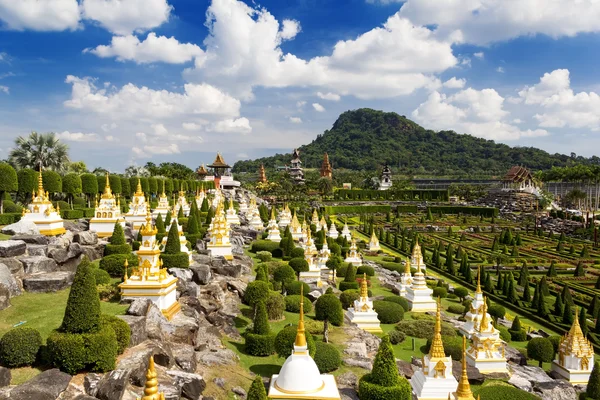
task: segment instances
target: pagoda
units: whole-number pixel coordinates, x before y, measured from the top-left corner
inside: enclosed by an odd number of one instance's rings
[[[204,164],[202,164],[197,170],[196,172],[201,182],[202,181],[206,181],[208,179],[206,179],[209,174]]]
[[[413,280],[411,272],[411,266],[410,262],[407,258],[405,261],[405,268],[400,278],[400,290],[399,295],[402,297],[406,297],[408,289],[412,285],[413,281]]]
[[[121,216],[121,208],[120,201],[116,199],[111,190],[108,172],[106,175],[106,183],[104,191],[100,198],[100,202],[96,201],[94,217],[90,221],[88,230],[97,232],[98,237],[108,237],[112,236],[115,224],[118,222],[124,227],[126,221]]]
[[[351,239],[351,243],[349,251],[344,261],[347,263],[350,263],[355,266],[361,266],[362,264],[362,259],[359,254],[357,248],[356,242],[353,236]]]
[[[318,251],[317,264],[321,270],[322,274],[324,270],[328,270],[329,269],[326,265],[326,263],[329,259],[331,255],[331,251],[328,247],[327,241],[325,240],[322,247],[320,251]]]
[[[281,211],[278,216],[279,218],[279,225],[280,229],[284,229],[286,227],[291,224],[292,218],[292,214],[287,203],[286,203]]]
[[[315,225],[317,228],[318,231],[319,229],[319,218],[318,213],[316,207],[313,211],[311,221],[311,225]]]
[[[345,221],[341,234],[344,237],[349,241],[352,239],[351,233],[348,226],[346,222]]]
[[[181,208],[185,217],[188,217],[189,215],[190,210],[190,206],[188,202],[187,202],[185,190],[184,192],[183,188],[183,184],[178,194],[178,198],[174,206],[174,215],[178,215],[180,207]]]
[[[280,242],[281,241],[281,237],[278,225],[276,220],[275,213],[275,207],[272,207],[271,212],[271,216],[267,227],[268,235],[266,239],[272,241],[276,242]]]
[[[470,340],[475,331],[475,327],[478,325],[481,317],[481,309],[484,304],[484,298],[480,282],[481,269],[479,268],[477,279],[477,285],[475,293],[474,299],[471,303],[469,311],[465,314],[465,322],[459,329],[460,332]]]
[[[478,369],[482,374],[491,373],[507,373],[507,361],[505,355],[505,343],[500,338],[499,330],[494,327],[491,321],[491,317],[487,312],[487,305],[484,297],[479,320],[476,324],[475,330],[471,336],[472,343],[467,352],[467,362]]]
[[[308,238],[308,233],[307,233],[310,228],[307,226],[306,221],[307,220],[303,220],[301,227],[301,233],[302,231],[301,237],[299,240],[300,247],[303,249],[306,249],[306,245]]]
[[[125,221],[132,224],[132,228],[136,233],[140,228],[144,224],[147,210],[147,205],[144,193],[143,193],[139,177],[136,190],[129,205],[129,211],[124,215]]]
[[[324,156],[322,164],[320,171],[320,176],[323,178],[332,179],[332,169],[331,165],[329,161],[328,153],[324,153]]]
[[[212,257],[222,256],[227,260],[233,260],[232,247],[230,240],[230,232],[223,210],[223,205],[220,203],[212,220],[210,230],[210,240],[207,246],[207,250],[209,250]]]
[[[231,175],[230,170],[231,167],[225,162],[221,154],[217,152],[217,156],[211,165],[207,165],[213,170],[213,178],[215,189],[232,190],[240,186],[240,181],[235,181]]]
[[[32,192],[32,202],[25,208],[23,208],[22,221],[30,221],[34,223],[39,230],[40,234],[47,236],[59,235],[66,232],[60,212],[60,207],[54,208],[49,198],[48,192],[44,191],[43,184],[42,170],[40,166],[38,178],[38,193]]]
[[[153,210],[152,214],[154,218],[157,218],[159,214],[160,215],[164,218],[166,217],[167,212],[171,211],[170,210],[169,200],[165,192],[165,180],[163,180],[162,183],[162,192],[159,196],[158,207]]]
[[[317,232],[321,230],[324,230],[326,233],[328,229],[328,228],[326,220],[324,216],[324,214],[321,218],[317,227]]]
[[[258,182],[261,183],[266,183],[268,182],[265,171],[264,164],[261,164],[259,171],[259,177]]]
[[[304,184],[305,182],[303,170],[301,165],[302,163],[299,156],[299,149],[294,149],[293,153],[290,167],[289,172],[291,177],[295,184]]]
[[[149,207],[147,208],[146,222],[140,231],[142,238],[141,244],[139,249],[136,253],[138,257],[138,267],[134,269],[130,277],[127,274],[127,260],[125,260],[125,273],[123,282],[119,286],[122,297],[147,298],[153,302],[169,320],[180,310],[180,306],[176,298],[176,289],[178,279],[170,275],[165,268],[162,268],[162,262],[160,259],[160,250],[156,237],[157,229],[152,226],[152,219]]]
[[[373,230],[369,243],[369,251],[372,252],[377,252],[381,250],[381,249],[378,238],[377,237],[375,234],[375,232]]]
[[[382,174],[379,187],[379,190],[388,190],[392,185],[392,177],[391,168],[387,165],[386,164],[383,168]]]
[[[203,188],[198,188],[196,194],[195,199],[197,208],[200,209],[205,198],[206,198],[206,194]]]
[[[327,236],[332,238],[333,239],[337,239],[339,235],[335,224],[332,220],[328,233],[327,231]]]
[[[256,204],[256,200],[253,198],[251,201],[248,214],[249,216],[249,225],[254,229],[258,231],[262,231],[264,229],[264,225],[262,220],[260,216],[260,213]]]
[[[416,241],[411,257],[411,268],[416,269],[420,269],[426,272],[426,265],[423,259],[423,256],[420,244],[418,239],[417,237]]]
[[[233,204],[233,196],[231,196],[229,202],[229,207],[226,213],[226,220],[229,226],[230,225],[240,225],[240,221],[236,211]]]
[[[361,281],[360,290],[360,298],[354,301],[354,307],[349,308],[347,313],[349,320],[360,328],[368,332],[375,333],[381,333],[382,331],[377,313],[373,308],[373,302],[369,300],[368,293],[368,284],[365,272]]]
[[[432,296],[433,290],[427,286],[425,276],[421,270],[419,268],[414,276],[412,285],[407,288],[405,297],[409,303],[412,312],[422,312],[435,311],[436,307],[436,303]]]
[[[559,346],[557,359],[552,362],[551,369],[565,379],[574,384],[587,384],[589,380],[594,364],[594,350],[590,341],[585,338],[582,331],[577,317],[578,311],[576,307],[575,314],[576,316],[570,330],[561,338]]]
[[[467,372],[466,339],[463,335],[462,366],[461,377],[458,383],[457,390],[452,395],[451,399],[456,400],[475,400],[471,389]]]
[[[248,206],[245,196],[242,195],[239,202],[239,213],[242,215],[246,215],[249,209]]]
[[[437,305],[436,318],[433,338],[429,354],[422,356],[422,368],[415,372],[410,380],[413,392],[418,400],[424,399],[431,400],[447,400],[450,394],[456,392],[458,388],[458,383],[452,373],[452,358],[445,355],[441,334],[441,303],[438,298]]]
[[[306,338],[304,322],[303,299],[303,294],[301,289],[300,312],[297,333],[293,348],[293,352],[286,360],[280,370],[279,374],[273,375],[271,379],[268,395],[269,399],[303,399],[336,400],[341,399],[334,376],[326,374],[321,375],[317,366],[313,359],[309,353]]]
[[[300,241],[302,238],[302,229],[301,225],[298,220],[296,213],[294,212],[291,223],[290,224],[290,231],[292,235],[293,240],[296,241]]]
[[[221,201],[223,200],[223,194],[220,188],[216,188],[215,190],[214,188],[214,196],[211,203],[212,203],[212,207],[216,209]]]
[[[304,253],[304,259],[308,262],[309,270],[307,271],[300,272],[299,279],[305,281],[316,282],[319,287],[322,285],[321,278],[321,268],[318,264],[317,259],[318,252],[310,234],[310,228],[307,232],[307,239],[305,248]]]

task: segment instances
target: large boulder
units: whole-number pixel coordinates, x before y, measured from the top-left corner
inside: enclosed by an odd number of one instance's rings
[[[47,245],[49,241],[47,236],[39,234],[34,234],[30,235],[24,234],[17,234],[19,235],[15,235],[10,238],[12,240],[21,240],[27,243],[28,244]]]
[[[96,396],[98,390],[98,386],[102,380],[103,376],[102,374],[94,373],[88,373],[85,377],[83,382],[85,393],[91,396]]]
[[[21,277],[24,275],[24,271],[23,264],[18,258],[0,258],[0,263],[2,263],[6,265],[10,271],[12,275],[17,277]]]
[[[172,351],[175,358],[176,364],[183,370],[187,372],[193,372],[196,370],[197,362],[195,358],[194,350],[194,346],[183,344],[179,344],[173,347]]]
[[[476,367],[467,364],[467,372],[469,379],[470,383],[475,383],[480,384],[484,382],[485,378],[479,371]],[[452,362],[452,373],[455,378],[459,381],[462,375],[462,362],[454,360]]]
[[[10,393],[10,400],[53,400],[57,399],[61,392],[65,391],[68,386],[71,379],[70,375],[57,369],[50,369],[41,373],[25,383],[14,388]]]
[[[53,259],[57,264],[62,264],[69,260],[68,250],[67,248],[59,247],[57,248],[49,248],[48,251],[48,257]]]
[[[9,291],[11,297],[17,296],[21,294],[21,289],[18,283],[15,279],[11,273],[10,269],[4,264],[0,262],[0,285],[4,285]]]
[[[4,227],[1,232],[7,235],[36,235],[40,234],[39,228],[35,224],[35,223],[29,220],[20,220],[20,221]]]
[[[62,271],[55,271],[57,272],[43,273],[30,276],[23,279],[23,286],[26,291],[31,292],[54,292],[65,289],[72,284],[74,275],[72,272]]]
[[[11,297],[9,289],[4,285],[0,283],[0,310],[6,309],[7,308],[11,306],[10,299]]]
[[[13,257],[20,256],[25,254],[27,249],[27,245],[25,241],[19,240],[5,240],[0,242],[0,257]]]
[[[125,392],[131,371],[129,370],[116,369],[116,370],[111,371],[104,376],[98,384],[95,397],[101,400],[121,400]]]
[[[76,221],[64,221],[63,225],[66,230],[74,234],[78,233],[82,231],[87,231],[89,226],[88,222],[84,219],[80,219]]]
[[[125,321],[128,325],[130,329],[131,333],[129,346],[133,347],[139,344],[148,339],[148,336],[146,332],[146,320],[145,316],[119,315],[117,317]]]
[[[127,312],[128,315],[137,316],[146,316],[149,308],[152,303],[152,301],[148,299],[144,298],[133,298],[133,301],[131,302]],[[126,301],[126,299],[122,299],[122,303]]]
[[[227,280],[227,288],[231,291],[237,294],[240,299],[244,298],[247,287],[247,283],[237,279]]]
[[[242,273],[242,268],[243,268],[241,264],[236,264],[227,261],[221,258],[215,258],[212,262],[212,271],[216,274],[222,275],[235,278],[239,278]]]
[[[51,258],[40,256],[33,256],[31,257],[20,257],[19,259],[23,265],[25,274],[29,275],[31,274],[52,272],[57,269],[57,264],[55,260]]]
[[[96,245],[98,242],[98,237],[96,233],[91,231],[81,231],[83,232],[78,232],[74,233],[73,242],[78,243],[83,246],[92,245]]]
[[[542,383],[554,382],[554,380],[548,376],[542,368],[526,365],[512,365],[512,375],[508,381],[508,383],[520,389],[532,393],[534,385]]]
[[[27,254],[30,256],[42,256],[47,257],[48,255],[48,246],[46,245],[32,244],[27,244]]]
[[[104,252],[105,244],[101,243],[97,243],[99,244],[91,245],[82,245],[82,251],[85,256],[91,261],[93,261],[102,258]]]
[[[569,400],[578,398],[578,394],[573,385],[566,381],[562,380],[554,380],[550,382],[545,382],[535,383],[533,389],[533,393],[538,396],[543,400]]]
[[[181,387],[181,393],[182,397],[186,399],[193,400],[199,399],[202,393],[206,387],[206,383],[202,376],[192,373],[180,371],[172,370],[166,373],[175,380],[175,384]]]
[[[11,372],[9,368],[4,367],[0,366],[0,387],[4,387],[10,385],[11,379]]]
[[[177,278],[181,281],[182,280],[187,282],[191,282],[193,274],[191,270],[187,268],[172,268],[168,269],[168,271],[171,275]]]
[[[139,386],[143,386],[145,379],[145,375],[148,365],[150,356],[154,356],[154,360],[157,365],[161,365],[167,368],[173,367],[175,363],[175,359],[172,352],[169,342],[163,342],[148,340],[134,347],[127,349],[118,362],[116,370],[125,370],[129,372],[128,376],[132,384]]]
[[[192,273],[192,278],[195,283],[201,285],[205,285],[209,283],[212,277],[211,271],[209,266],[205,264],[196,264],[198,265],[193,265],[188,268]]]
[[[170,324],[173,328],[172,332],[168,335],[168,339],[173,342],[186,344],[194,346],[196,342],[197,334],[199,328],[198,324],[194,318],[188,317],[181,312],[179,312],[174,316],[170,322]]]

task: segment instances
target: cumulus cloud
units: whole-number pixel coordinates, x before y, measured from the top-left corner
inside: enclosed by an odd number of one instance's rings
[[[237,133],[246,134],[252,131],[249,120],[243,116],[242,118],[232,119],[228,119],[216,122],[209,128],[207,130],[216,132],[227,133]]]
[[[335,101],[339,101],[341,98],[340,96],[334,93],[328,92],[330,93],[325,93],[317,92],[317,96],[322,99],[327,100]]]
[[[84,52],[88,52],[103,58],[115,57],[119,61],[133,61],[139,64],[158,62],[162,62],[174,64],[180,64],[188,62],[197,57],[202,57],[204,53],[200,47],[194,44],[186,43],[181,43],[173,37],[158,36],[152,32],[147,35],[146,40],[140,41],[135,35],[119,36],[114,36],[111,41],[111,45],[100,45],[92,49],[85,49]]]
[[[466,83],[466,79],[458,79],[455,77],[450,78],[450,79],[443,83],[443,86],[447,88],[455,89],[459,89],[464,87]]]
[[[479,59],[484,59],[485,56],[483,52],[477,52],[473,54],[473,56]]]
[[[288,40],[292,39],[299,33],[301,29],[300,24],[298,21],[287,19],[283,21],[281,30],[280,35],[283,40]]]
[[[7,29],[18,30],[53,31],[72,30],[77,29],[79,25],[80,15],[79,6],[77,0],[0,0],[0,19]]]
[[[132,151],[137,158],[143,158],[144,156],[159,155],[179,154],[181,152],[178,145],[174,143],[167,145],[148,145],[141,147],[133,147]]]
[[[289,121],[294,124],[298,124],[302,123],[302,119],[299,117],[289,117]]]
[[[2,92],[6,94],[9,94],[10,92],[10,90],[8,86],[0,85],[0,92]]]
[[[501,140],[515,140],[525,137],[534,137],[545,136],[549,133],[543,129],[529,130],[522,130],[503,120],[510,114],[503,108],[504,98],[493,89],[476,90],[469,87],[449,97],[436,91],[432,92],[426,101],[419,106],[412,114],[413,118],[428,127],[438,130],[453,130],[488,139]]]
[[[143,31],[158,27],[168,20],[173,7],[168,4],[167,0],[83,0],[81,8],[84,17],[96,21],[107,30],[120,35],[126,35],[136,31]]]
[[[191,131],[197,131],[202,129],[205,124],[206,126],[207,121],[203,121],[202,123],[190,122],[186,122],[182,123],[182,127],[184,130]]]
[[[320,112],[324,112],[325,110],[325,109],[321,104],[317,103],[312,103],[312,107],[313,107],[315,111]]]
[[[500,66],[496,68],[496,72],[503,73],[505,72],[505,69],[501,66]]]
[[[99,137],[96,133],[87,133],[89,134],[78,132],[74,132],[65,131],[56,134],[56,137],[61,140],[79,142],[93,142],[98,141]]]
[[[306,101],[297,101],[296,105],[297,107],[298,108],[302,108],[305,104],[306,106]]]

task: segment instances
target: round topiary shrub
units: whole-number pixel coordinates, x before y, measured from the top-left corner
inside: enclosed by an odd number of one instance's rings
[[[291,251],[290,256],[292,258],[303,258],[304,256],[304,251],[303,249],[299,247],[296,247]]]
[[[86,368],[88,368],[92,371],[100,372],[104,372],[115,369],[119,345],[117,339],[115,332],[110,326],[104,326],[102,329],[94,333],[88,333],[82,334],[84,342],[86,357]]]
[[[507,328],[501,325],[499,325],[495,327],[499,330],[499,334],[500,338],[506,342],[510,342],[512,337]]]
[[[345,309],[349,309],[347,308],[353,307],[354,301],[358,300],[360,297],[358,290],[352,289],[344,291],[340,295],[340,300],[342,304],[342,308]]]
[[[527,334],[525,330],[522,329],[517,331],[513,330],[508,330],[509,333],[512,341],[522,342],[527,340]]]
[[[32,365],[35,361],[38,352],[42,343],[41,335],[37,330],[27,327],[18,327],[10,330],[1,337],[0,342],[0,363],[7,367],[12,368]]]
[[[376,275],[373,267],[365,265],[358,267],[356,272],[357,276],[364,276],[362,275],[366,273],[366,275],[371,277]]]
[[[298,257],[296,258],[292,258],[289,262],[289,266],[293,268],[296,273],[298,274],[301,272],[305,272],[309,270],[309,266],[307,261],[302,257]]]
[[[373,307],[377,314],[378,318],[381,323],[387,324],[391,324],[396,323],[402,320],[404,316],[404,310],[401,305],[392,302],[384,301],[373,301]]]
[[[274,345],[276,353],[281,357],[287,358],[291,355],[297,332],[297,325],[288,325],[281,330],[276,336]],[[314,356],[316,347],[314,339],[312,335],[307,331],[305,333],[309,355]]]
[[[304,294],[306,294],[310,292],[310,287],[307,283],[300,281],[294,281],[287,283],[285,286],[286,291],[288,295],[300,295],[302,289]]]
[[[404,298],[399,296],[387,296],[382,299],[385,301],[392,302],[401,305],[405,312],[410,310],[408,309],[410,309],[408,301]]]
[[[349,290],[358,290],[359,286],[358,282],[349,282],[343,281],[339,283],[339,290],[341,290],[343,292]]]
[[[103,314],[101,317],[101,324],[104,326],[110,326],[115,333],[118,346],[118,354],[122,354],[124,350],[128,347],[130,340],[131,335],[131,331],[129,325],[123,320],[115,316]]]
[[[388,335],[390,339],[391,344],[398,344],[404,341],[406,337],[407,336],[403,333],[399,331],[395,330],[388,332]]]
[[[98,268],[94,268],[93,272],[95,277],[96,285],[107,284],[111,283],[111,278],[108,272],[102,269]]]
[[[130,269],[134,267],[138,266],[138,260],[136,255],[131,253],[126,255],[124,254],[116,254],[104,257],[100,260],[99,264],[99,268],[107,272],[112,277],[123,277],[125,272],[124,266],[126,258],[128,261],[128,266]]]
[[[254,281],[248,284],[246,291],[244,295],[244,303],[252,307],[254,307],[260,301],[266,302],[269,296],[270,291],[268,283],[261,281]]]
[[[271,253],[275,250],[279,248],[279,243],[267,240],[259,240],[252,243],[250,251],[254,253],[257,253],[261,251],[267,251]]]
[[[294,313],[300,313],[300,295],[289,295],[285,297],[286,311]],[[307,298],[303,296],[303,301],[304,313],[310,313],[312,310],[312,305],[311,301]]]
[[[335,370],[339,368],[341,364],[341,356],[339,351],[336,347],[331,344],[318,341],[314,344],[316,345],[316,349],[314,357],[314,361],[319,369],[320,373],[327,373]]]
[[[447,289],[443,287],[437,287],[433,289],[433,293],[432,296],[434,299],[439,297],[440,298],[446,298],[447,296]]]
[[[480,398],[487,400],[504,400],[508,399],[515,400],[539,400],[539,398],[532,394],[516,388],[507,384],[496,384],[492,385],[487,385],[483,387],[477,392]]]
[[[268,319],[272,321],[275,320],[280,320],[283,318],[283,314],[285,310],[285,300],[283,295],[278,292],[274,291],[269,291],[269,296],[267,299],[266,304]]]
[[[270,251],[259,251],[256,253],[256,257],[262,262],[266,262],[271,261],[272,257],[273,257]]]
[[[265,335],[247,332],[244,334],[245,340],[245,352],[250,355],[262,357],[271,355],[271,354],[275,353],[275,340],[276,336],[273,332]]]
[[[465,313],[465,308],[463,305],[459,304],[451,304],[447,309],[446,311],[450,313],[457,314],[461,314]]]

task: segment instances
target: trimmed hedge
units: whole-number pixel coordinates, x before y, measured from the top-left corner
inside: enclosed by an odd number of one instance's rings
[[[118,346],[118,354],[122,354],[124,350],[128,347],[130,340],[131,335],[131,331],[129,325],[123,320],[113,315],[101,314],[101,322],[103,326],[110,326],[115,333]]]
[[[110,274],[106,271],[102,269],[98,268],[93,268],[94,275],[95,277],[96,285],[101,285],[108,284],[112,281],[111,280]]]
[[[109,243],[105,246],[104,251],[104,256],[108,256],[118,254],[129,254],[133,251],[132,250],[131,246],[128,244],[116,244],[114,245]]]
[[[274,346],[278,356],[286,358],[290,356],[292,352],[297,332],[297,325],[290,325],[285,327],[276,335],[275,342]],[[309,354],[314,357],[316,347],[314,339],[312,335],[307,331],[305,333]]]
[[[423,200],[432,200],[449,201],[449,191],[446,189],[411,189],[395,191],[374,190],[364,189],[337,189],[334,194],[334,199],[339,200],[402,200],[406,201]]]
[[[171,254],[161,253],[160,257],[163,263],[163,268],[169,269],[172,268],[189,268],[189,257],[187,253],[181,252],[176,254]]]
[[[327,206],[323,207],[324,212],[329,215],[346,214],[351,214],[374,213],[386,213],[391,212],[391,205],[357,205],[355,206]]]
[[[388,387],[379,385],[371,382],[373,374],[369,373],[360,378],[359,383],[359,396],[360,400],[387,400],[391,399],[398,400],[412,400],[412,389],[407,379],[400,379],[399,384],[400,385]]]
[[[409,311],[410,307],[408,301],[404,298],[399,296],[393,295],[395,296],[387,296],[382,299],[383,301],[392,302],[401,305],[405,312]]]
[[[409,320],[401,321],[396,325],[395,329],[403,333],[407,336],[429,339],[433,336],[435,321],[422,319],[423,320]],[[441,322],[441,334],[444,336],[457,336],[455,329],[449,323]]]
[[[391,330],[393,331],[388,332],[389,339],[391,344],[398,344],[402,342],[406,339],[406,335],[405,334],[401,332],[396,330]]]
[[[257,253],[261,251],[267,251],[271,253],[273,253],[274,250],[279,249],[279,243],[268,240],[257,240],[252,243],[250,251],[254,253]]]
[[[488,207],[464,206],[431,206],[427,209],[433,214],[464,214],[481,216],[486,217],[497,217],[500,211],[496,208]]]
[[[296,313],[300,313],[300,295],[289,295],[285,297],[286,311]],[[312,305],[311,301],[307,298],[303,297],[304,314],[310,313],[312,310]]]
[[[349,290],[343,291],[340,295],[340,300],[342,304],[342,308],[345,310],[353,306],[355,300],[357,300],[360,298],[360,294],[357,290],[351,289]]]
[[[84,217],[84,213],[82,210],[78,209],[73,209],[73,210],[61,208],[60,212],[63,219],[79,219]]]
[[[358,282],[347,282],[343,281],[339,283],[339,290],[343,291],[342,292],[350,290],[357,290],[359,289],[359,285]]]
[[[488,400],[504,400],[508,399],[515,400],[539,400],[539,398],[532,394],[516,388],[507,384],[498,385],[491,385],[483,387],[477,392],[479,396],[483,399]]]
[[[0,363],[7,367],[12,368],[32,365],[35,362],[37,354],[42,344],[41,334],[36,330],[28,327],[18,327],[10,330],[4,334],[0,340]]]
[[[356,273],[357,276],[363,276],[364,273],[366,273],[366,275],[371,277],[374,276],[375,276],[375,271],[373,267],[364,265],[358,267]]]
[[[335,370],[339,368],[342,362],[340,353],[338,349],[331,344],[318,341],[314,344],[316,345],[316,349],[314,357],[314,360],[321,374],[330,372]]]
[[[285,300],[283,295],[276,291],[269,291],[269,296],[266,302],[267,314],[269,320],[279,320],[283,318],[283,314],[285,310]]]
[[[101,259],[99,263],[99,268],[108,272],[111,277],[122,277],[124,274],[124,263],[126,258],[128,261],[129,268],[132,268],[138,266],[138,260],[136,255],[131,253],[129,254],[117,254],[106,256]]]
[[[244,295],[243,303],[253,307],[260,301],[266,302],[270,294],[269,284],[263,281],[253,281],[248,284],[246,291]]]
[[[377,301],[377,300],[373,302],[373,307],[377,314],[378,318],[381,323],[387,324],[391,324],[396,323],[402,320],[404,316],[404,311],[403,307],[399,304],[391,302],[385,301]]]
[[[294,281],[286,284],[285,287],[287,295],[300,295],[301,291],[301,288],[303,288],[303,293],[307,295],[310,291],[310,287],[307,283],[300,281]]]
[[[245,352],[250,355],[263,357],[268,356],[275,353],[275,340],[276,336],[273,332],[265,335],[257,334],[246,332],[244,336],[245,336]]]
[[[21,218],[21,213],[3,213],[5,214],[0,214],[0,225],[9,225],[18,222]]]

